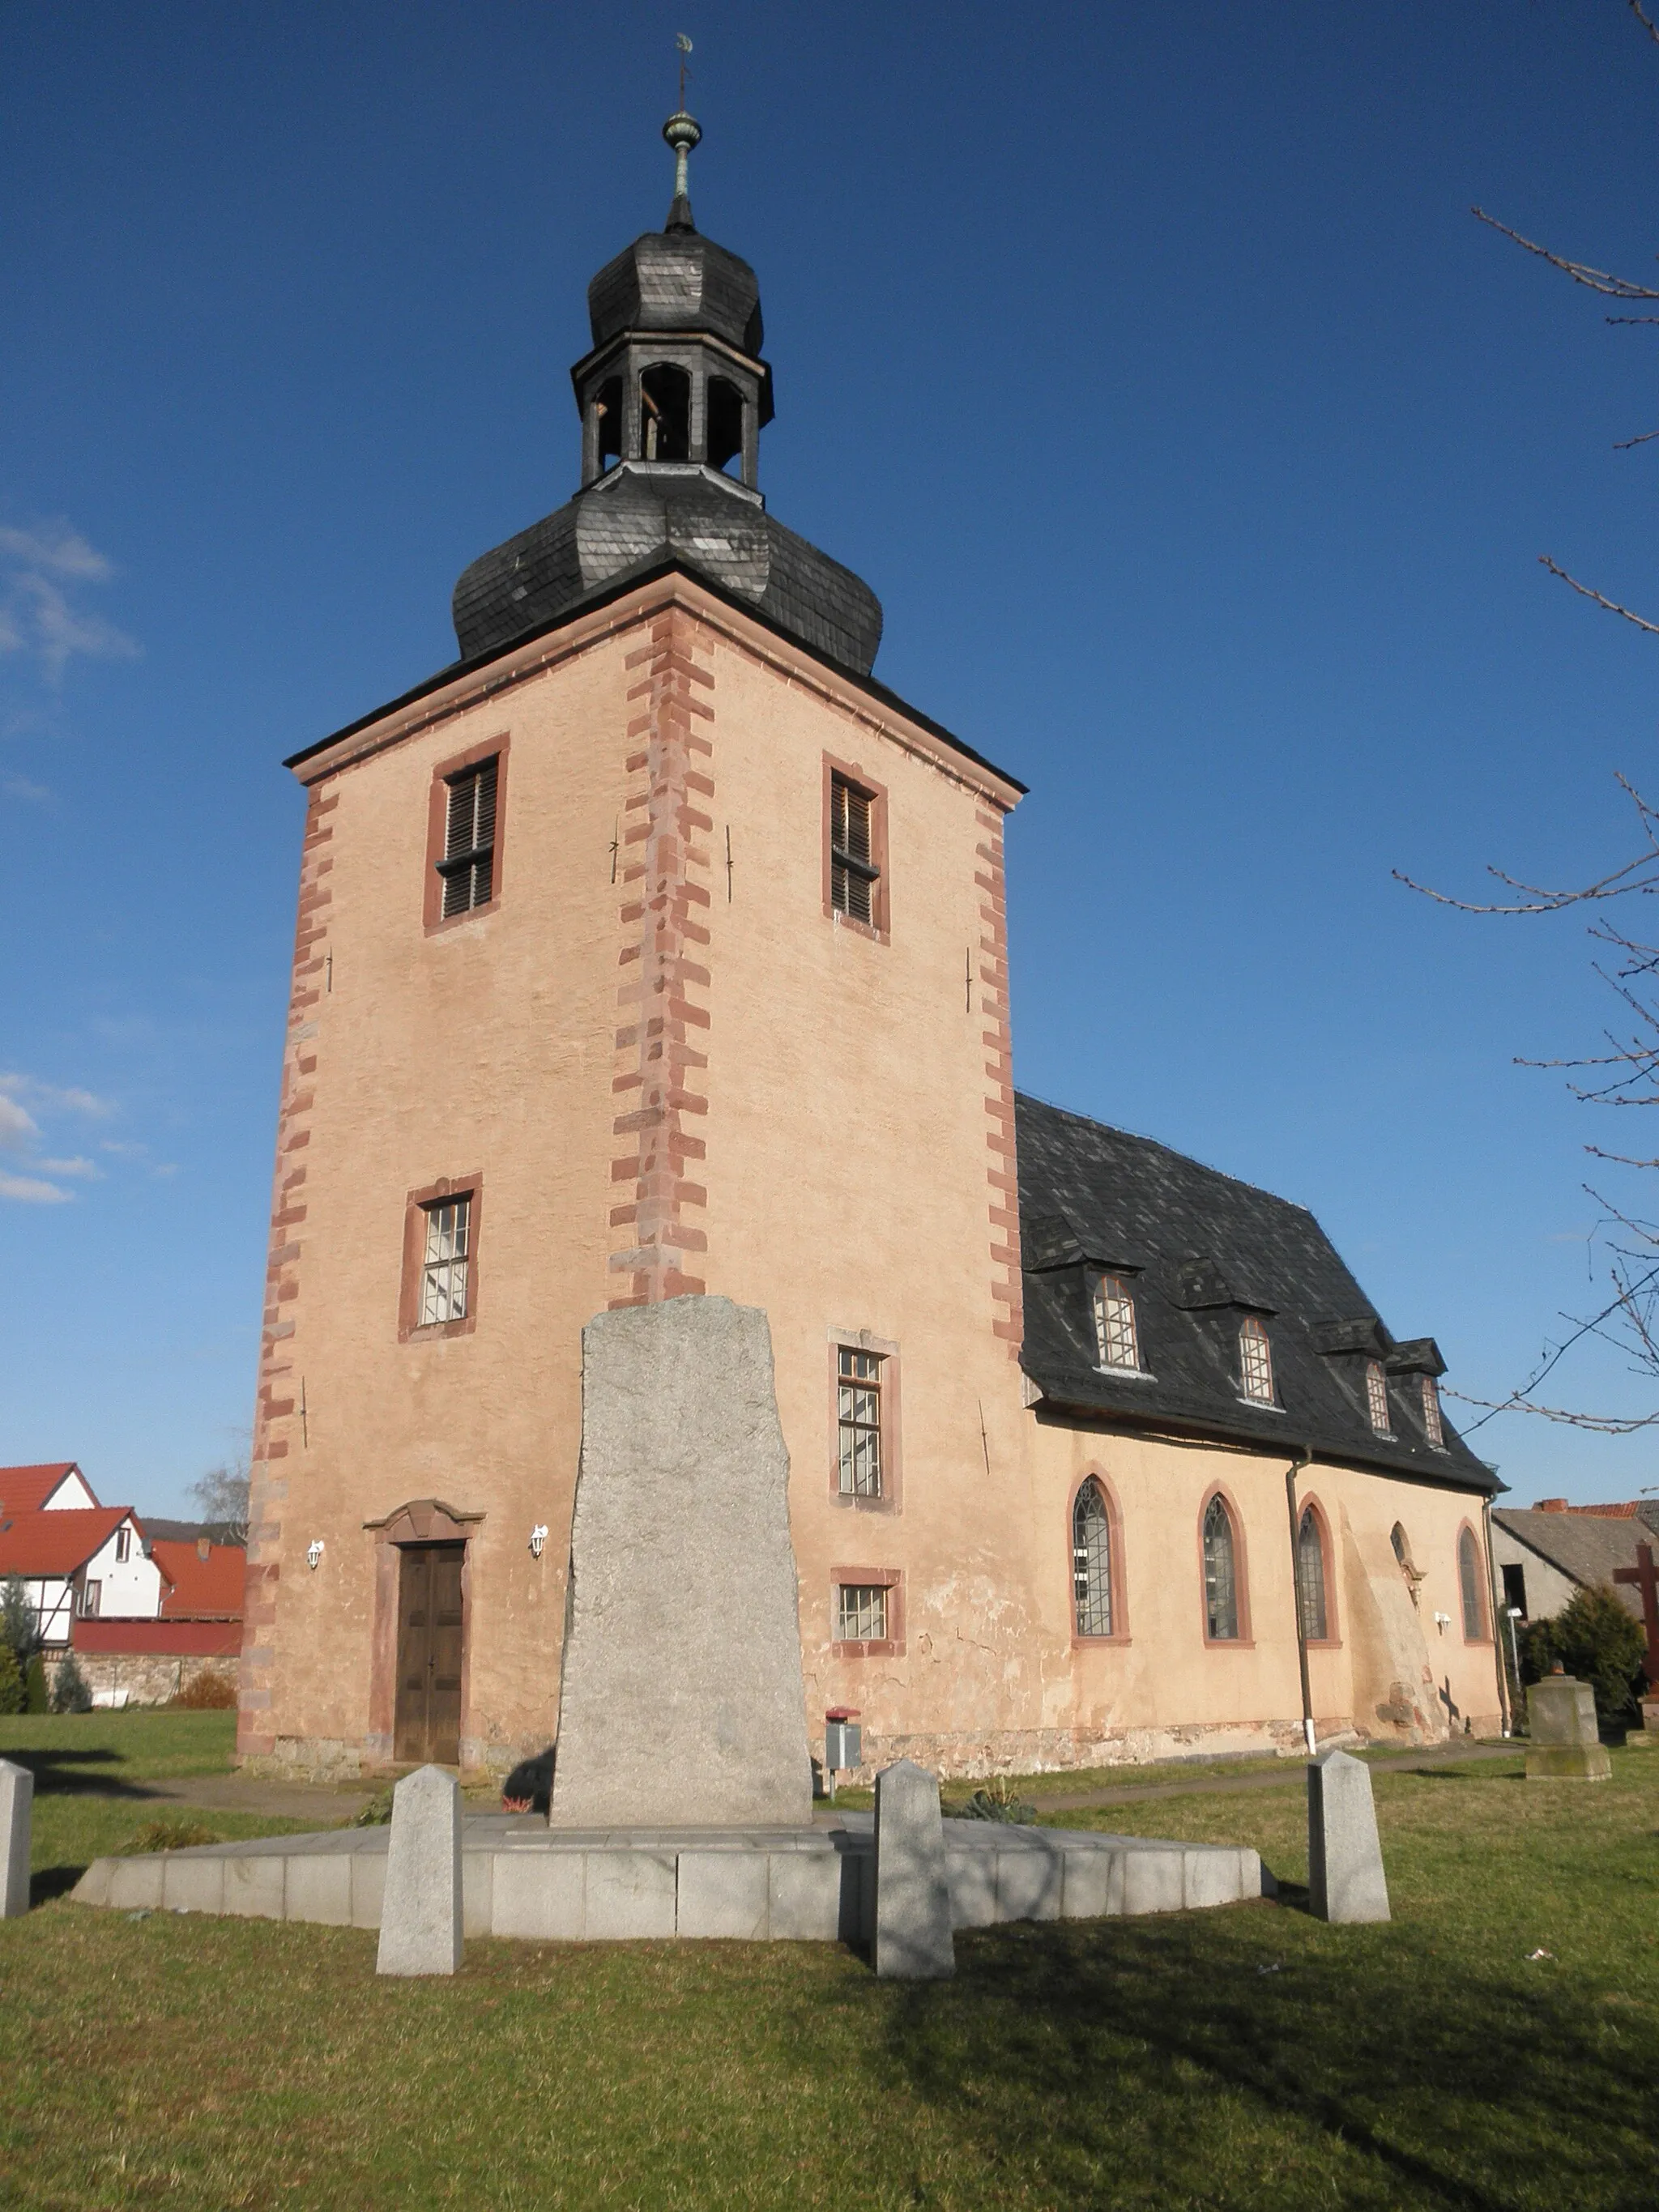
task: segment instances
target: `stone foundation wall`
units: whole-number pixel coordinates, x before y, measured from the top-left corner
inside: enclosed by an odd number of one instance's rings
[[[125,1689],[129,1706],[163,1705],[204,1674],[216,1674],[234,1687],[237,1677],[237,1657],[193,1655],[76,1653],[82,1675],[94,1694]],[[66,1653],[45,1655],[49,1691],[55,1687],[57,1675]]]

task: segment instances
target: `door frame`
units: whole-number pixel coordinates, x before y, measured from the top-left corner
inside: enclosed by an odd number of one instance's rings
[[[462,1766],[477,1763],[467,1756],[472,1744],[471,1683],[472,1651],[471,1590],[473,1543],[486,1516],[462,1510],[438,1498],[407,1501],[380,1519],[362,1523],[375,1545],[368,1736],[364,1746],[370,1757],[390,1762],[394,1748],[401,1552],[404,1545],[461,1543],[462,1651],[459,1747]]]

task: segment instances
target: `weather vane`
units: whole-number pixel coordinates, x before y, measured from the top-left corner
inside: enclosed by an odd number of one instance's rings
[[[687,58],[693,50],[693,43],[689,35],[682,32],[676,35],[675,44],[680,57],[678,108],[683,112],[685,106],[685,87],[687,76]]]

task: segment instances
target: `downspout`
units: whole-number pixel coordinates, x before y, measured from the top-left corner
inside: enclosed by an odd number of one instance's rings
[[[1298,1656],[1304,1739],[1310,1758],[1316,1756],[1317,1748],[1312,1705],[1307,1643],[1300,1602],[1298,1567],[1299,1519],[1296,1486],[1297,1474],[1312,1462],[1311,1446],[1303,1445],[1287,1471],[1285,1480],[1291,1540],[1291,1589]]]
[[[1502,1734],[1506,1740],[1515,1735],[1514,1717],[1510,1704],[1500,1626],[1503,1609],[1498,1606],[1491,1536],[1491,1497],[1482,1502],[1483,1533],[1489,1597],[1489,1613],[1493,1632],[1492,1638],[1500,1706]]]

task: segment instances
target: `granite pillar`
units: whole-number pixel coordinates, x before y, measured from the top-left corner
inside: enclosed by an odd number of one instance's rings
[[[930,1979],[949,1978],[955,1971],[951,1894],[937,1778],[908,1760],[902,1760],[878,1774],[875,1792],[875,1887],[874,1965],[878,1978]]]
[[[463,1956],[462,1818],[459,1784],[453,1775],[429,1765],[403,1778],[394,1789],[376,1969],[382,1975],[414,1976],[453,1974],[459,1967]]]
[[[1370,1773],[1363,1762],[1337,1749],[1312,1760],[1307,1767],[1310,1911],[1323,1921],[1342,1923],[1388,1921],[1391,1913],[1376,1820]]]

